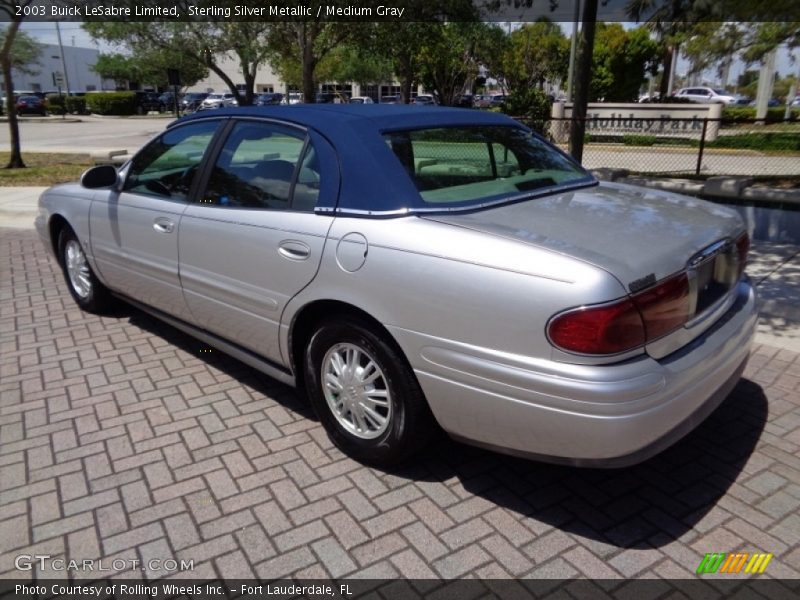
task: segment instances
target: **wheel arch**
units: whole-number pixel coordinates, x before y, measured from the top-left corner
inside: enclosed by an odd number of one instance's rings
[[[59,260],[60,262],[59,249],[58,245],[59,243],[59,238],[62,232],[66,229],[73,229],[65,217],[60,214],[55,214],[50,219],[48,226],[48,230],[52,249],[56,256],[59,256]]]
[[[324,299],[311,302],[302,307],[293,317],[288,336],[288,346],[290,355],[291,367],[296,379],[298,389],[304,389],[303,365],[303,354],[318,324],[324,320],[336,316],[347,316],[356,318],[364,322],[368,325],[388,343],[392,345],[402,357],[409,369],[413,372],[407,357],[401,346],[385,326],[374,317],[364,310],[352,304],[340,300]]]

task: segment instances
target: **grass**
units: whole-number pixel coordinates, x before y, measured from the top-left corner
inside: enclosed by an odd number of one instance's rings
[[[27,167],[23,169],[9,169],[3,168],[8,163],[10,152],[0,152],[0,187],[29,186],[48,186],[66,182],[77,181],[82,173],[93,164],[89,154],[30,153],[23,152],[23,160]]]

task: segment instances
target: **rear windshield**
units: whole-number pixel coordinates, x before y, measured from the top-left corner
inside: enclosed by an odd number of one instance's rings
[[[413,180],[425,204],[442,208],[446,206],[463,207],[525,196],[533,190],[542,191],[562,185],[591,183],[595,180],[575,162],[526,130],[511,126],[467,126],[392,132],[384,135],[385,140]]]

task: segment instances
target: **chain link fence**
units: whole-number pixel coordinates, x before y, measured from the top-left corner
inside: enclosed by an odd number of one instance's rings
[[[800,177],[800,121],[789,121],[778,123],[766,123],[752,119],[668,118],[637,119],[618,117],[616,118],[586,118],[585,143],[582,165],[590,169],[606,168],[627,170],[634,174],[670,176],[695,175],[714,175],[782,177]],[[575,121],[571,118],[552,118],[542,121],[531,121],[524,118],[518,119],[544,135],[567,152],[570,130]]]

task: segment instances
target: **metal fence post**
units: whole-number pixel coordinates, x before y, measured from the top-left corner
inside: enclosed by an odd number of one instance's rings
[[[697,162],[695,175],[700,175],[705,144],[707,128],[708,124],[708,118],[704,118],[699,147],[698,157]]]

